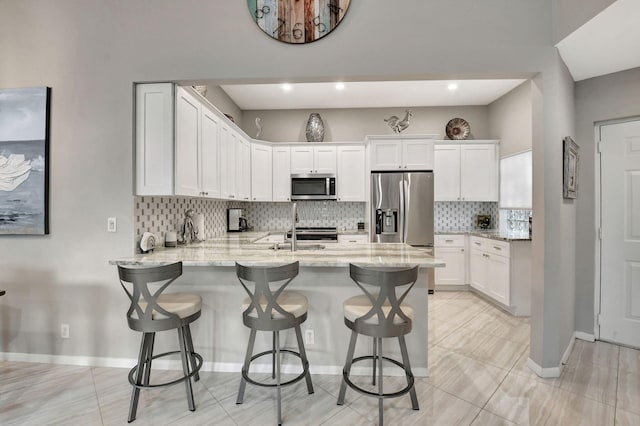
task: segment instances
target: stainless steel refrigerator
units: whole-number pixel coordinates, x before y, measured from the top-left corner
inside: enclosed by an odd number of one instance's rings
[[[433,255],[434,235],[434,186],[433,171],[421,171],[419,172],[374,172],[371,176],[371,233],[373,242],[382,243],[404,243],[414,246],[423,247]],[[432,293],[434,286],[433,271],[429,272],[429,292]]]

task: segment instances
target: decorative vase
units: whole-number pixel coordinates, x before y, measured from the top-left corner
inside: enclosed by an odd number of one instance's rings
[[[318,113],[311,113],[307,122],[306,129],[306,137],[308,142],[322,142],[324,137],[324,125],[322,119]]]

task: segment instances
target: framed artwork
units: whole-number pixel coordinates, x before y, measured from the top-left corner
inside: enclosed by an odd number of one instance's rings
[[[49,233],[48,221],[49,125],[50,95],[51,88],[46,87],[34,87],[15,89],[0,89],[0,235],[43,235]]]
[[[579,146],[573,141],[571,137],[568,136],[563,139],[563,198],[573,199],[577,198],[578,182]]]
[[[337,27],[345,15],[349,6],[350,0],[247,0],[249,11],[253,19],[260,29],[269,36],[282,42],[294,44],[300,44],[309,43],[323,38]]]

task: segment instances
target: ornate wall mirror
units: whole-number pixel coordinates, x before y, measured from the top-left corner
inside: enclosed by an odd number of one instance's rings
[[[297,44],[309,43],[321,39],[335,29],[344,17],[349,6],[350,0],[247,0],[248,8],[256,24],[269,36],[282,42]]]

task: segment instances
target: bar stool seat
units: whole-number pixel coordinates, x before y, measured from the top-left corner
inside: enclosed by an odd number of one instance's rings
[[[164,290],[182,274],[182,262],[167,265],[151,267],[131,267],[117,266],[121,285],[131,301],[127,314],[128,325],[133,330],[143,332],[137,365],[129,371],[128,380],[133,387],[128,418],[129,423],[135,420],[136,416],[140,389],[162,387],[184,382],[187,395],[188,409],[195,412],[195,404],[191,379],[199,380],[199,371],[204,360],[194,349],[190,328],[190,324],[201,316],[202,300],[201,296],[196,294],[182,293],[163,294]],[[180,354],[183,368],[183,375],[177,379],[161,383],[151,383],[150,379],[152,360],[173,355]],[[177,329],[180,350],[154,354],[153,353],[156,332]]]
[[[337,404],[343,405],[347,387],[367,396],[378,398],[379,426],[383,426],[383,399],[398,397],[409,393],[413,410],[419,410],[414,377],[412,373],[404,336],[411,331],[414,312],[412,308],[402,302],[418,279],[418,267],[362,267],[350,263],[350,276],[364,294],[352,297],[343,302],[344,323],[352,332],[344,368]],[[350,378],[352,364],[367,360],[372,360],[372,384],[376,385],[376,373],[378,373],[378,387],[377,392],[370,391],[354,383]],[[383,384],[383,361],[386,361],[404,370],[407,383],[405,387],[393,392],[385,392]],[[402,362],[382,355],[382,338],[398,338]],[[358,334],[373,337],[373,354],[354,358]]]
[[[246,266],[236,263],[236,272],[239,280],[249,297],[245,298],[242,307],[243,323],[251,330],[244,362],[241,373],[241,380],[236,403],[242,404],[247,383],[263,387],[275,387],[277,391],[277,424],[282,425],[281,392],[281,387],[306,379],[308,394],[314,393],[309,370],[309,364],[306,354],[300,326],[307,318],[308,300],[304,295],[291,291],[285,291],[286,286],[299,274],[299,262],[289,264],[278,266]],[[273,383],[255,380],[250,377],[249,372],[250,366],[253,361],[266,355],[271,356]],[[281,377],[281,353],[287,353],[300,359],[302,366],[302,372],[290,380],[282,382]],[[257,331],[266,331],[272,333],[272,349],[255,354],[253,354]],[[298,351],[280,348],[280,330],[294,329],[298,346]]]

